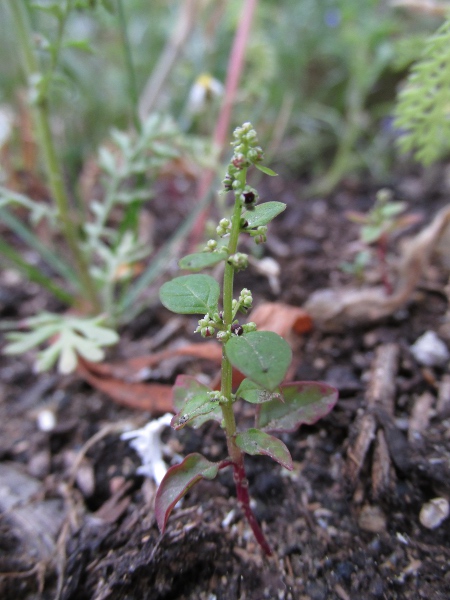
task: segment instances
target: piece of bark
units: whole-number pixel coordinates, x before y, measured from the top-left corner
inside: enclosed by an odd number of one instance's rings
[[[437,414],[440,418],[448,418],[450,415],[450,375],[444,375],[439,385],[438,398],[436,406]]]
[[[398,346],[394,344],[386,344],[378,347],[372,365],[370,379],[366,392],[367,411],[355,423],[356,436],[349,446],[347,453],[346,475],[350,484],[354,489],[369,449],[375,437],[380,413],[385,415],[384,422],[392,421],[396,388],[395,381],[398,365]],[[373,477],[375,477],[374,489],[380,489],[380,493],[387,480],[386,470],[388,466],[380,464],[373,466]],[[386,449],[390,447],[386,444],[378,449],[381,454],[377,460],[387,461],[390,466],[389,453]],[[381,444],[386,441],[384,435]]]
[[[385,437],[388,447],[391,460],[397,469],[405,473],[410,467],[409,448],[408,442],[406,438],[396,425],[393,417],[380,407],[376,407],[375,413],[378,423],[383,429]]]
[[[385,495],[391,486],[391,479],[393,475],[391,465],[388,447],[383,430],[378,430],[376,438],[372,467],[372,492],[374,499],[378,499]]]
[[[354,488],[363,465],[366,455],[371,444],[375,437],[376,425],[376,420],[373,414],[369,413],[365,413],[356,422],[355,427],[358,433],[353,443],[351,443],[347,451],[346,477],[349,481],[350,485]]]
[[[366,399],[369,407],[380,406],[390,415],[394,415],[394,406],[396,387],[395,379],[398,367],[398,360],[399,350],[397,344],[384,344],[377,348],[375,359],[372,364],[370,380],[366,393]]]

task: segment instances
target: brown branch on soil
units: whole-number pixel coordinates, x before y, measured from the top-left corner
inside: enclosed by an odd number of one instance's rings
[[[366,459],[369,449],[374,441],[375,445],[372,466],[372,491],[375,498],[379,497],[388,490],[392,482],[393,472],[391,465],[389,444],[386,438],[385,425],[391,424],[394,413],[394,404],[396,387],[395,378],[397,373],[399,349],[396,344],[386,344],[378,347],[374,360],[372,364],[370,381],[365,396],[367,405],[365,411],[355,422],[353,439],[350,443],[347,453],[346,476],[353,490],[356,486],[357,481]],[[377,428],[381,422],[382,428]]]

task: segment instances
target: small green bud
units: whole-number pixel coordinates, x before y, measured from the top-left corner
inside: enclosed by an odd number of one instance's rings
[[[210,252],[214,251],[217,247],[217,241],[212,239],[209,239],[207,243],[205,249],[205,251],[210,251]]]
[[[252,298],[252,294],[249,289],[244,288],[241,292],[239,298],[239,302],[243,307],[247,309],[251,307],[253,299]]]
[[[228,259],[228,263],[233,266],[236,270],[242,270],[247,268],[248,266],[248,255],[243,253],[235,253],[237,254],[231,255]]]
[[[380,203],[384,203],[382,204],[388,203],[393,200],[393,195],[392,191],[386,188],[383,188],[378,191],[376,195],[376,200]]]
[[[257,229],[250,232],[250,235],[255,238],[256,245],[257,244],[263,243],[267,241],[267,230],[268,230],[267,226],[258,226]]]
[[[225,343],[230,339],[231,335],[230,331],[219,331],[216,337],[219,342]]]
[[[221,237],[225,236],[229,231],[231,224],[229,220],[225,218],[220,220],[218,227],[216,229],[217,235]]]
[[[257,330],[257,326],[256,323],[252,322],[248,322],[250,323],[244,324],[242,325],[244,333],[247,333],[252,332]]]

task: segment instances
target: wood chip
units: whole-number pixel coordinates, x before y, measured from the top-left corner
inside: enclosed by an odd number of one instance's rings
[[[374,498],[378,499],[385,495],[391,486],[391,480],[394,475],[392,472],[388,446],[383,431],[379,430],[377,433],[372,468],[372,493]]]
[[[450,415],[450,375],[444,375],[439,385],[438,392],[438,397],[437,404],[436,408],[438,416],[442,418],[448,418]]]
[[[422,395],[415,399],[411,415],[409,420],[408,439],[411,444],[421,438],[423,432],[428,428],[431,416],[431,413],[434,402],[434,396],[429,392],[424,392]]]

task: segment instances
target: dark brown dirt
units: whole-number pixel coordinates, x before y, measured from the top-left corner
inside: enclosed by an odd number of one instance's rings
[[[36,598],[70,600],[349,600],[445,600],[450,597],[450,518],[434,529],[424,528],[418,517],[423,504],[436,497],[450,498],[450,419],[436,404],[450,378],[449,366],[426,368],[417,364],[408,347],[426,330],[442,331],[448,306],[444,289],[449,273],[435,263],[407,305],[384,321],[332,334],[316,330],[295,340],[296,379],[326,381],[338,387],[341,396],[336,409],[316,425],[281,436],[294,457],[294,471],[289,473],[268,459],[248,457],[247,465],[253,506],[275,554],[270,559],[263,557],[237,507],[231,473],[223,471],[215,481],[198,483],[172,515],[164,537],[159,534],[153,512],[154,484],[134,474],[140,460],[119,435],[123,423],[144,424],[149,417],[117,406],[75,376],[33,375],[30,357],[0,358],[0,465],[9,469],[0,475],[0,495],[11,495],[15,476],[25,475],[15,491],[17,502],[0,517],[0,595],[4,600]],[[301,200],[302,186],[280,177],[269,181],[266,197],[286,202],[289,209],[273,223],[265,253],[281,264],[280,292],[271,288],[266,277],[252,269],[237,281],[252,289],[257,300],[275,300],[301,306],[316,289],[352,283],[339,266],[350,259],[358,231],[343,215],[346,210],[368,210],[377,187],[348,181],[331,199]],[[356,483],[349,480],[348,466],[367,406],[367,392],[377,351],[388,343],[398,350],[398,364],[394,371],[394,412],[387,417],[377,416],[377,430],[387,443],[381,463],[375,442],[369,440]],[[408,173],[389,183],[428,222],[445,201],[441,170],[434,179]],[[0,310],[3,318],[16,318],[48,304],[48,298],[4,271],[0,284]],[[220,428],[207,424],[199,431],[166,432],[164,440],[182,455],[198,450],[215,461],[226,453]],[[139,324],[125,331],[119,355],[128,355],[171,318],[157,306],[139,317]],[[56,532],[47,546],[28,530],[28,539],[23,539],[24,523],[17,515],[18,503],[29,522],[54,523]],[[423,429],[411,436],[411,420],[417,400],[425,393],[432,395]],[[37,428],[37,416],[46,408],[56,416],[56,427],[48,433]],[[374,464],[386,468],[388,482],[382,489],[374,487]],[[193,319],[186,318],[169,343],[193,330]],[[103,430],[94,440],[74,472],[75,461],[83,445]],[[178,365],[168,379],[186,368],[198,373],[198,364]],[[238,417],[248,418],[248,408],[240,405]],[[367,276],[376,281],[378,271],[373,266]],[[394,258],[398,240],[389,248]]]

